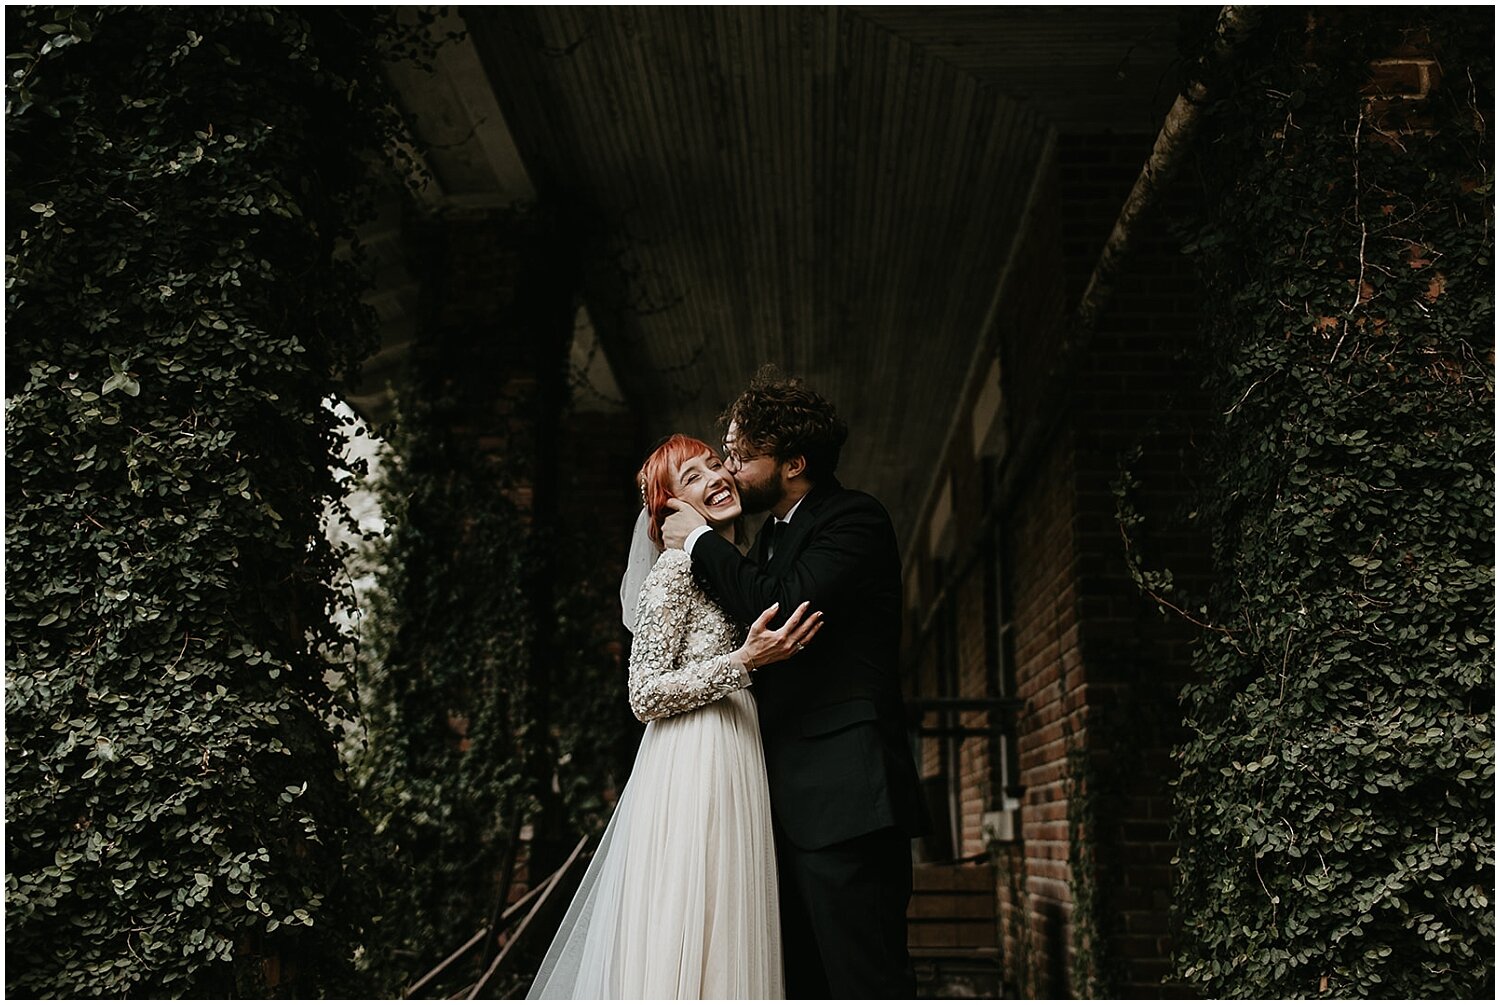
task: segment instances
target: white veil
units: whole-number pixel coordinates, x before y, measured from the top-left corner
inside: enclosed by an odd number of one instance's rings
[[[626,628],[634,634],[636,626],[637,609],[640,592],[647,576],[662,553],[662,549],[651,540],[649,534],[649,518],[647,509],[642,507],[635,523],[625,572],[621,583],[620,596],[623,622]]]

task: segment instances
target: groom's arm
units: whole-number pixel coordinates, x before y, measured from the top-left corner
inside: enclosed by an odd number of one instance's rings
[[[790,567],[774,577],[761,569],[718,534],[705,534],[695,541],[691,554],[694,570],[700,573],[732,615],[744,622],[752,621],[774,602],[780,605],[779,611],[789,615],[802,601],[810,602],[810,610],[835,611],[849,598],[857,596],[871,574],[875,558],[886,548],[894,548],[894,532],[885,511],[870,497],[858,497],[823,519]],[[780,624],[783,614],[773,624]]]

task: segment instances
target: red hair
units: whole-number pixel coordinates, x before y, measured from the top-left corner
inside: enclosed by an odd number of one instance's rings
[[[674,498],[670,487],[675,477],[676,470],[686,461],[705,455],[718,456],[713,448],[703,441],[681,434],[673,434],[661,443],[647,458],[637,476],[637,484],[648,515],[648,534],[658,547],[662,546],[661,525],[668,513],[667,500]]]

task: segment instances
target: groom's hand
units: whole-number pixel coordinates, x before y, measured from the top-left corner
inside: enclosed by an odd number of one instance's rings
[[[690,505],[678,499],[667,499],[666,504],[671,511],[664,520],[662,530],[663,546],[668,549],[683,549],[687,537],[696,529],[706,525],[706,521],[702,515]]]

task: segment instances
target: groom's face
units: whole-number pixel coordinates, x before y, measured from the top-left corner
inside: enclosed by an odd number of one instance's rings
[[[744,513],[758,513],[768,511],[780,501],[784,491],[781,479],[781,467],[772,455],[760,453],[748,444],[741,441],[736,423],[731,423],[726,433],[724,444],[727,468],[734,478]]]

